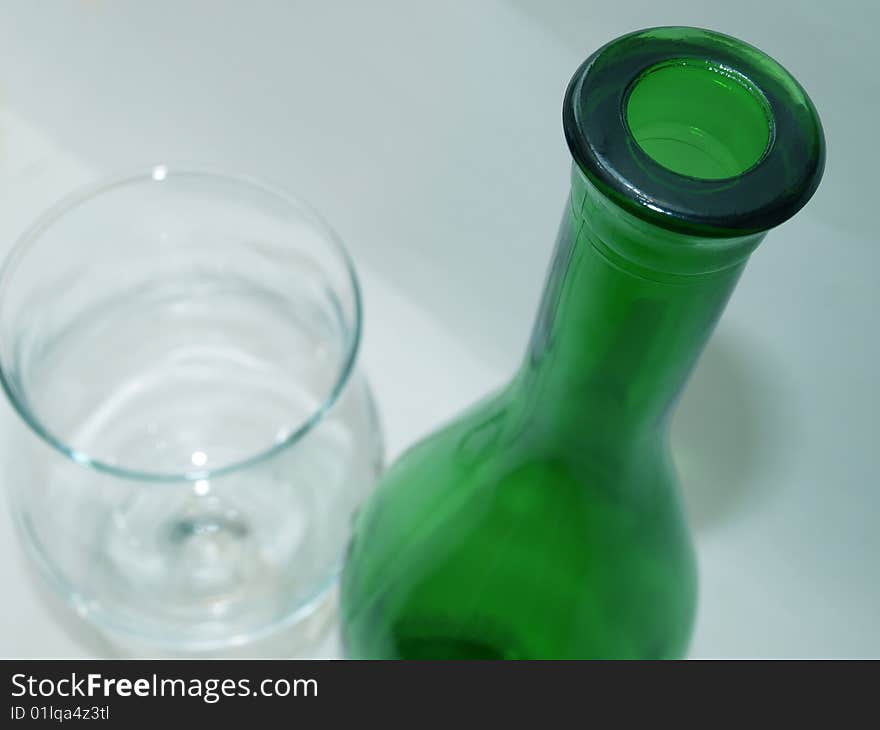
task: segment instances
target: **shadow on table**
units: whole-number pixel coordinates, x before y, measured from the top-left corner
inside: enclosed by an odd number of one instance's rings
[[[797,439],[796,394],[792,393],[785,373],[766,357],[768,353],[720,328],[708,345],[684,393],[672,423],[672,448],[681,479],[683,497],[692,526],[699,533],[758,509],[775,482],[775,475],[784,474],[787,466],[795,457]]]

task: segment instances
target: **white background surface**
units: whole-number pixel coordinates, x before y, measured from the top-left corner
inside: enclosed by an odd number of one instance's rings
[[[0,4],[0,249],[4,250],[47,204],[94,176],[162,161],[192,160],[268,178],[309,199],[339,231],[355,257],[365,283],[367,324],[363,357],[385,421],[391,455],[513,372],[526,342],[567,189],[569,157],[562,138],[560,110],[564,86],[581,60],[602,43],[633,28],[676,23],[715,28],[752,42],[783,62],[807,88],[824,120],[829,147],[827,174],[817,196],[799,216],[772,233],[754,256],[699,367],[674,420],[674,444],[701,559],[701,603],[692,656],[880,656],[880,423],[880,242],[876,233],[877,120],[880,109],[875,38],[880,16],[873,2],[737,2],[538,0],[263,2],[31,1]],[[99,651],[39,596],[3,515],[0,524],[0,656],[83,656]]]

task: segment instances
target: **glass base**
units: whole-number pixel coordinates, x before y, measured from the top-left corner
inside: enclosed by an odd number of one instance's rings
[[[119,635],[105,629],[98,629],[107,642],[110,653],[123,658],[244,658],[333,659],[342,657],[338,620],[338,591],[335,583],[311,603],[299,609],[273,626],[266,627],[256,635],[232,637],[227,641],[199,644],[173,644],[139,639],[128,635]]]
[[[338,570],[328,581],[327,585],[306,603],[290,606],[287,613],[276,615],[274,621],[249,630],[236,632],[233,627],[217,622],[210,622],[215,632],[210,636],[205,630],[209,625],[202,623],[202,631],[191,631],[178,625],[175,632],[166,624],[164,633],[137,633],[132,626],[119,624],[118,615],[107,611],[97,603],[74,591],[42,556],[26,531],[28,526],[19,524],[25,555],[35,568],[33,587],[57,624],[90,654],[99,657],[146,658],[299,658],[333,659],[343,656],[339,628]]]

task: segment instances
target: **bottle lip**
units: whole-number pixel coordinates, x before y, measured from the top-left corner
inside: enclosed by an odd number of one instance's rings
[[[596,187],[612,201],[641,218],[670,230],[706,236],[725,237],[765,231],[795,215],[816,191],[825,166],[825,142],[821,123],[813,104],[801,86],[779,63],[750,44],[714,31],[688,27],[661,27],[636,31],[612,41],[595,52],[579,67],[569,84],[563,106],[563,123],[566,139],[575,162]],[[758,162],[737,176],[718,179],[697,178],[676,172],[655,161],[636,141],[626,121],[626,104],[633,86],[650,68],[678,60],[706,62],[744,77],[763,97],[770,111],[770,136],[767,148]]]

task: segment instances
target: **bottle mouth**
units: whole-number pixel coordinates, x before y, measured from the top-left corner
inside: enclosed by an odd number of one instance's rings
[[[628,130],[639,146],[652,159],[673,172],[703,180],[727,179],[743,174],[760,162],[770,148],[775,131],[773,116],[766,98],[748,79],[737,72],[708,61],[683,58],[659,63],[646,70],[631,85],[624,103]]]
[[[575,73],[565,96],[563,118],[566,137],[575,162],[600,192],[638,217],[680,233],[725,237],[765,231],[794,215],[815,192],[824,169],[825,147],[820,120],[808,96],[791,75],[773,59],[752,46],[719,33],[687,27],[667,27],[639,31],[614,40],[593,54]]]

